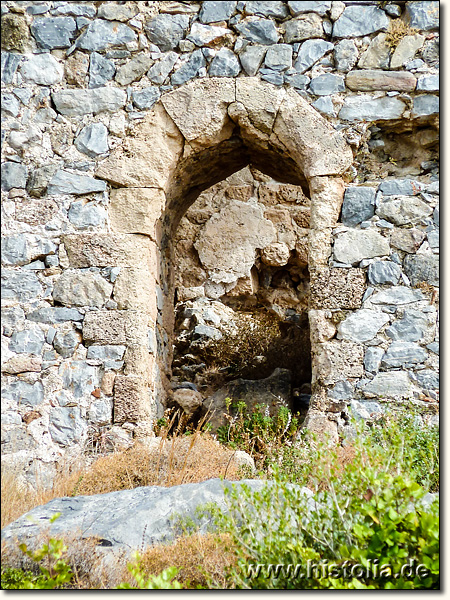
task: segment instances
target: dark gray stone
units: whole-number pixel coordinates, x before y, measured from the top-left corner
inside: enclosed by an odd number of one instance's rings
[[[9,93],[1,93],[1,112],[5,114],[13,117],[17,117],[19,113],[20,107],[19,101],[13,94]]]
[[[92,113],[97,114],[103,112],[115,113],[121,108],[125,106],[127,95],[125,91],[119,88],[107,87],[92,89],[64,89],[51,95],[57,111],[62,114],[69,116],[79,116]]]
[[[163,84],[166,79],[172,70],[175,64],[178,59],[178,53],[170,51],[166,54],[159,60],[148,70],[147,75],[148,79],[152,82],[156,84]]]
[[[80,335],[72,329],[73,330],[67,331],[57,331],[55,336],[53,340],[53,345],[55,349],[63,358],[67,358],[72,356],[80,343]]]
[[[421,282],[425,282],[435,286],[439,286],[439,256],[432,254],[418,254],[406,256],[404,262],[404,269],[413,286]]]
[[[275,85],[281,86],[284,82],[284,75],[278,71],[274,71],[270,69],[260,69],[259,73],[261,74],[261,78],[266,81]]]
[[[366,349],[364,357],[364,366],[365,370],[369,372],[374,374],[378,372],[381,365],[381,361],[384,354],[384,350],[379,347],[373,346]]]
[[[250,41],[258,44],[269,45],[277,43],[279,37],[274,22],[270,20],[256,17],[249,17],[240,22],[235,27],[237,31]]]
[[[9,345],[10,350],[17,353],[24,353],[36,355],[40,355],[45,341],[45,337],[44,332],[38,329],[34,326],[35,328],[15,332],[11,337],[11,341]]]
[[[105,125],[101,123],[91,123],[83,128],[77,138],[75,139],[74,144],[79,151],[93,158],[94,158],[109,151],[108,142],[108,131]]]
[[[237,3],[236,1],[209,1],[207,2],[202,2],[202,7],[199,14],[199,18],[201,22],[206,24],[215,22],[226,21],[232,16],[236,9]]]
[[[133,91],[132,96],[133,104],[140,110],[148,110],[159,100],[160,94],[159,88],[155,86],[150,86],[138,91]]]
[[[355,44],[353,40],[349,39],[344,39],[337,43],[334,49],[334,56],[336,69],[341,72],[347,72],[351,70],[355,65],[358,59],[359,54],[358,49]]]
[[[116,72],[116,68],[114,63],[96,52],[93,52],[90,57],[89,76],[89,88],[96,88],[104,86],[108,81],[112,80]]]
[[[7,269],[3,269],[1,276],[1,290],[3,298],[16,300],[20,302],[26,302],[33,299],[34,300],[43,293],[42,286],[35,274],[35,273],[28,271],[14,271]]]
[[[70,321],[74,321],[78,322],[83,320],[84,316],[77,310],[73,308],[61,307],[53,307],[50,306],[37,309],[27,315],[28,320],[47,324],[60,323]]]
[[[427,328],[427,320],[424,314],[419,311],[411,310],[406,311],[401,319],[394,322],[390,327],[386,329],[386,334],[395,341],[416,342],[422,339]]]
[[[70,17],[42,17],[44,18],[34,19],[31,27],[31,31],[38,45],[42,48],[48,49],[63,48],[68,48],[71,44],[77,28],[75,20]]]
[[[89,202],[85,204],[81,201],[77,201],[72,203],[69,209],[68,214],[69,221],[75,226],[80,229],[85,229],[89,227],[95,227],[104,225],[106,221],[106,212],[104,208],[93,202]]]
[[[292,60],[293,50],[291,45],[285,44],[275,44],[277,45],[270,46],[265,56],[265,66],[267,69],[271,69],[275,71],[283,71],[292,67]]]
[[[28,171],[26,166],[12,161],[8,161],[1,164],[1,189],[7,191],[8,191],[14,188],[18,188],[22,189],[26,187]]]
[[[49,421],[49,431],[53,441],[63,446],[68,446],[82,441],[88,425],[81,415],[81,409],[78,407],[56,407],[51,411]]]
[[[209,77],[236,77],[241,70],[239,60],[231,50],[227,48],[221,48],[212,61],[209,70]]]
[[[401,268],[393,262],[389,261],[376,261],[369,265],[368,274],[369,282],[374,285],[381,284],[388,284],[397,285],[401,273]]]
[[[416,195],[423,191],[424,187],[420,182],[408,179],[394,179],[383,181],[379,186],[379,190],[384,196],[391,195],[404,195],[408,196]]]
[[[374,216],[375,212],[375,207],[376,189],[371,187],[359,186],[355,186],[346,188],[342,209],[342,221],[345,225],[354,226]]]
[[[35,406],[41,403],[44,398],[44,391],[42,383],[38,382],[31,384],[21,380],[16,380],[2,388],[1,393],[3,398],[11,400],[20,405]]]
[[[54,254],[58,248],[51,240],[30,234],[15,234],[17,235],[3,236],[1,243],[2,263],[8,265],[21,266],[27,264],[40,257],[50,254]]]
[[[117,345],[109,345],[97,346],[93,345],[88,348],[87,359],[92,359],[102,361],[106,369],[113,369],[117,370],[123,367],[123,358],[126,348],[125,346]]]
[[[288,5],[292,14],[296,16],[306,12],[315,12],[322,16],[324,16],[331,8],[331,0],[327,0],[317,1],[311,0],[309,1],[305,0],[303,1],[289,1]]]
[[[390,19],[383,10],[375,6],[359,5],[347,6],[342,14],[334,24],[333,29],[333,37],[342,38],[349,38],[365,36],[378,31],[387,29],[390,23]]]
[[[145,26],[146,33],[151,42],[158,46],[164,52],[174,49],[184,37],[189,25],[189,15],[178,14],[174,15],[160,14],[151,19]]]
[[[306,40],[300,47],[297,58],[294,65],[295,68],[298,73],[303,73],[311,67],[328,52],[334,48],[333,43],[318,39],[313,39],[311,40]]]
[[[13,84],[14,76],[21,61],[23,57],[21,54],[12,53],[6,52],[2,52],[1,57],[1,81],[6,84]]]
[[[437,227],[439,227],[440,220],[439,219],[439,214],[440,210],[439,205],[437,205],[434,210],[433,215],[433,220]]]
[[[52,179],[48,187],[48,194],[51,195],[70,194],[77,195],[82,195],[97,192],[102,192],[106,191],[106,183],[88,176],[76,175],[63,170],[59,170]]]
[[[66,362],[62,363],[59,369],[59,374],[62,378],[63,384],[63,389],[72,394],[74,398],[89,397],[94,389],[100,386],[100,376],[98,367],[89,365],[84,361],[76,361]]]
[[[411,27],[426,31],[440,28],[439,27],[439,1],[434,1],[427,0],[423,1],[411,1],[406,3],[405,16]]]
[[[206,61],[201,50],[200,49],[193,52],[188,61],[175,71],[171,77],[171,81],[172,85],[180,85],[192,79],[198,75],[199,69],[206,66]]]
[[[428,390],[432,390],[439,389],[440,384],[439,383],[439,374],[435,372],[430,369],[424,369],[416,372],[416,377],[418,382],[421,387]]]
[[[287,7],[284,2],[280,1],[245,1],[245,13],[251,15],[258,15],[266,17],[273,17],[283,19],[289,15]]]
[[[340,381],[335,384],[333,388],[328,391],[328,397],[337,400],[348,400],[352,398],[354,391],[354,386],[350,382],[346,381]]]
[[[427,357],[427,352],[417,344],[408,342],[393,341],[384,355],[382,361],[382,365],[389,367],[400,367],[408,365],[419,364],[425,361]]]
[[[310,84],[310,91],[315,95],[324,96],[341,92],[345,91],[345,85],[343,77],[330,73],[326,73],[313,78]]]
[[[256,46],[247,46],[239,55],[240,61],[245,72],[250,76],[255,76],[259,69],[264,59],[267,48],[263,46],[254,45]]]
[[[84,33],[76,40],[76,47],[90,51],[99,51],[104,50],[110,46],[120,46],[138,39],[136,33],[129,27],[122,23],[112,22],[100,19],[96,19],[90,23]]]
[[[434,95],[427,94],[425,95],[416,96],[413,100],[413,108],[411,114],[413,118],[433,115],[439,113],[439,97]]]

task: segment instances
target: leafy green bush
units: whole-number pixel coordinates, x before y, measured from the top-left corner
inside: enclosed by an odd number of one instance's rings
[[[178,572],[177,567],[171,567],[164,570],[158,575],[147,577],[144,571],[140,557],[137,553],[135,556],[134,562],[127,565],[128,570],[132,575],[135,581],[135,585],[131,585],[128,583],[122,583],[114,589],[182,589],[182,585],[174,579]]]

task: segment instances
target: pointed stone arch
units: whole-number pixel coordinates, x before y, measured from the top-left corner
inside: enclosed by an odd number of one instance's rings
[[[263,172],[282,182],[300,185],[311,200],[311,215],[309,239],[309,265],[313,297],[314,281],[323,282],[327,275],[333,228],[338,220],[345,187],[342,176],[353,163],[352,151],[342,136],[295,91],[278,87],[255,78],[209,78],[189,83],[163,95],[130,136],[99,165],[96,175],[111,184],[109,219],[120,270],[115,288],[115,299],[118,305],[118,321],[127,344],[125,374],[115,379],[115,420],[119,423],[131,413],[144,434],[158,402],[154,399],[167,387],[166,373],[170,362],[170,341],[166,332],[173,326],[163,305],[169,305],[172,291],[166,257],[172,235],[182,217],[201,192],[250,163]],[[323,383],[327,366],[320,335],[313,335],[313,400],[310,411],[310,424],[315,414],[316,428],[325,428],[327,404]],[[320,301],[316,299],[310,310],[311,329],[317,333],[322,318]],[[112,242],[99,239],[96,243],[98,247]],[[152,332],[158,332],[158,343]]]

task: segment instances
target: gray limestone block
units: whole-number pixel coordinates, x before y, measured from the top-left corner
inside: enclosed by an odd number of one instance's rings
[[[415,343],[399,341],[393,341],[384,355],[382,361],[382,365],[388,367],[400,367],[408,365],[423,363],[427,358],[427,354],[426,350]]]
[[[1,164],[1,189],[7,191],[8,191],[14,188],[19,188],[23,189],[26,187],[28,171],[26,166],[12,161],[7,161]]]
[[[417,381],[422,388],[434,390],[439,388],[440,384],[439,383],[439,374],[434,371],[430,369],[426,369],[415,372]]]
[[[392,179],[390,180],[386,180],[381,183],[378,188],[380,192],[384,195],[404,195],[408,196],[416,195],[423,191],[423,183],[409,179]]]
[[[41,17],[33,20],[31,27],[31,32],[37,43],[42,48],[50,49],[61,48],[68,48],[71,44],[77,28],[75,20],[70,17]]]
[[[178,54],[172,51],[167,53],[159,60],[148,70],[147,75],[148,79],[153,83],[158,84],[163,84],[166,79],[172,70],[175,64],[178,59]]]
[[[63,446],[69,446],[81,442],[87,429],[87,424],[81,415],[81,409],[78,407],[56,407],[51,411],[49,421],[49,429],[50,435],[53,441]]]
[[[285,83],[292,87],[293,87],[297,90],[306,90],[306,88],[309,83],[310,79],[306,76],[298,73],[292,74],[286,74],[284,78]],[[321,98],[318,100],[323,100],[326,98]]]
[[[369,230],[350,230],[339,235],[335,241],[334,246],[334,255],[337,262],[353,265],[366,258],[373,258],[379,256],[386,256],[390,254],[390,247],[387,239],[375,231]]]
[[[79,322],[83,320],[83,314],[77,310],[72,308],[48,306],[36,309],[27,314],[27,320],[48,324],[61,323],[68,321],[72,321]]]
[[[337,400],[350,400],[354,393],[354,386],[348,381],[340,381],[335,384],[333,388],[328,391],[328,397]]]
[[[73,361],[64,361],[59,368],[59,374],[63,382],[63,389],[74,398],[77,399],[84,397],[90,397],[95,388],[100,387],[100,375],[99,368],[95,366],[89,365],[84,361],[78,360]]]
[[[376,310],[365,309],[361,309],[352,313],[343,321],[338,325],[338,333],[340,338],[360,343],[368,342],[374,338],[377,334],[389,321],[389,317],[384,313]]]
[[[364,5],[351,5],[346,7],[343,13],[334,24],[333,29],[333,37],[342,38],[347,38],[362,37],[381,30],[386,30],[389,25],[390,20],[384,11],[376,6]]]
[[[350,404],[350,409],[352,414],[358,419],[369,420],[374,417],[378,416],[384,412],[382,406],[377,402],[371,402],[365,401],[361,402],[356,400],[352,400]]]
[[[72,356],[80,343],[80,334],[72,329],[68,331],[60,330],[56,332],[55,336],[53,340],[53,346],[58,353],[64,358],[68,358]]]
[[[36,355],[40,355],[45,341],[45,336],[43,331],[34,326],[32,329],[27,329],[13,333],[9,346],[10,350],[17,353],[24,353]]]
[[[77,201],[72,203],[69,209],[68,214],[69,221],[75,226],[80,229],[85,229],[89,227],[94,227],[103,226],[106,222],[107,215],[105,209],[101,206],[94,202],[89,202],[85,204],[81,201]]]
[[[245,1],[245,13],[251,15],[258,15],[266,17],[272,17],[280,19],[283,19],[289,15],[288,10],[285,2],[279,1]]]
[[[369,265],[368,274],[369,282],[374,285],[390,284],[395,285],[397,284],[401,274],[401,267],[391,261],[375,261]]]
[[[320,112],[328,116],[335,117],[336,115],[331,97],[329,96],[324,96],[317,99],[312,105],[315,108]]]
[[[20,109],[20,104],[16,96],[10,93],[1,93],[1,112],[5,115],[16,117],[18,116]]]
[[[424,299],[423,293],[419,290],[403,286],[396,286],[379,292],[370,297],[370,301],[374,304],[399,306],[400,305],[413,303]]]
[[[188,61],[178,68],[171,77],[171,85],[180,85],[194,78],[198,73],[200,69],[206,66],[206,61],[203,54],[200,49],[193,52],[190,57]]]
[[[61,81],[63,76],[64,70],[63,66],[49,53],[43,53],[41,54],[33,55],[24,62],[21,67],[20,72],[24,80],[33,82],[39,85],[51,86]]]
[[[428,326],[426,316],[419,311],[413,310],[409,310],[405,311],[403,317],[392,324],[386,331],[387,336],[396,341],[414,342],[419,341],[422,339]]]
[[[126,105],[127,95],[125,91],[119,88],[107,87],[100,87],[95,89],[66,89],[52,93],[52,98],[57,111],[63,115],[72,116],[79,116],[91,113],[97,114],[103,112],[114,113]]]
[[[51,240],[30,234],[15,234],[17,235],[4,236],[1,242],[2,264],[20,266],[27,264],[40,257],[50,254],[54,254],[58,248]]]
[[[350,96],[345,98],[344,104],[339,113],[339,117],[344,120],[351,121],[372,121],[397,119],[401,118],[406,108],[406,104],[396,97],[388,97],[374,98],[363,96]]]
[[[348,72],[354,67],[358,59],[359,52],[357,47],[352,39],[343,39],[334,46],[334,57],[336,69],[341,72]]]
[[[353,226],[371,218],[375,213],[375,207],[376,189],[372,187],[360,186],[351,186],[346,189],[343,202],[341,219],[343,224]]]
[[[269,47],[265,56],[265,67],[277,71],[283,71],[292,67],[292,60],[293,50],[291,45],[285,44],[276,44]]]
[[[44,389],[42,383],[39,381],[32,384],[19,379],[18,379],[2,387],[1,394],[3,398],[8,399],[20,405],[24,405],[33,407],[43,402],[44,397]]]
[[[112,22],[101,19],[96,19],[90,23],[82,35],[76,40],[76,46],[81,49],[89,51],[101,51],[111,46],[117,47],[136,40],[137,36],[133,29],[122,23]]]
[[[92,52],[90,56],[89,75],[89,88],[96,88],[104,86],[108,81],[112,80],[116,72],[116,68],[114,62],[108,59],[96,52]]]
[[[241,70],[239,60],[232,51],[227,48],[221,48],[212,61],[209,70],[209,77],[236,77]]]
[[[119,345],[105,345],[99,346],[93,345],[88,348],[87,359],[93,359],[102,361],[106,369],[120,369],[123,365],[123,358],[126,348],[125,346]]]
[[[417,87],[417,91],[439,91],[439,75],[435,74],[429,75],[423,75],[418,78]]]
[[[155,86],[150,86],[138,91],[137,90],[132,92],[132,100],[134,105],[140,110],[149,110],[159,100],[160,94],[159,88]]]
[[[411,27],[426,31],[440,28],[439,27],[439,2],[437,1],[423,0],[425,1],[410,1],[406,3],[405,16]]]
[[[259,69],[264,59],[267,49],[265,46],[257,45],[252,45],[246,47],[239,55],[240,61],[245,72],[250,76],[255,76]]]
[[[51,180],[48,187],[48,195],[57,195],[66,194],[81,195],[98,192],[102,192],[106,191],[106,183],[102,181],[89,176],[80,175],[76,175],[67,171],[58,170]]]
[[[103,123],[92,123],[85,126],[75,140],[74,144],[79,151],[93,158],[94,158],[109,151],[108,142],[108,131],[106,127]]]
[[[1,323],[3,335],[10,337],[14,332],[23,327],[25,320],[25,315],[24,310],[17,306],[7,308],[1,308]]]
[[[384,351],[381,347],[373,346],[366,349],[364,357],[364,366],[365,370],[369,372],[374,374],[378,372],[381,365],[382,358],[384,354]]]
[[[237,3],[236,1],[209,1],[207,2],[202,2],[202,7],[199,14],[199,18],[201,22],[206,24],[223,21],[227,21],[232,16],[236,9]]]
[[[156,45],[164,52],[173,50],[185,36],[190,20],[189,15],[177,14],[175,15],[161,14],[154,17],[146,23],[145,30],[150,41]]]
[[[87,306],[102,307],[108,299],[110,299],[113,286],[109,283],[100,275],[94,272],[79,272],[66,270],[60,276],[55,283],[53,289],[53,297],[55,301],[67,306]]]
[[[416,96],[413,100],[413,108],[411,114],[413,118],[419,117],[430,116],[439,113],[439,97],[431,94]]]
[[[39,280],[33,272],[29,271],[15,271],[3,268],[1,276],[1,289],[3,298],[8,299],[16,300],[20,302],[26,302],[30,300],[34,300],[43,294],[43,289]]]
[[[110,401],[106,399],[101,399],[97,401],[92,403],[89,409],[88,417],[90,422],[100,426],[104,426],[112,423],[112,419],[113,415],[112,410],[112,406]]]
[[[266,81],[275,85],[281,86],[284,82],[284,75],[278,71],[276,71],[269,69],[265,69],[261,68],[260,70],[261,78]]]
[[[119,68],[114,79],[122,86],[126,86],[142,78],[142,77],[153,63],[152,59],[144,53],[142,53],[134,57]]]
[[[303,13],[308,12],[315,12],[322,16],[324,16],[331,8],[332,3],[331,0],[316,0],[318,1],[310,0],[304,0],[302,1],[289,1],[288,4],[290,10],[293,16],[297,16]]]
[[[305,40],[299,50],[294,66],[298,73],[303,73],[311,67],[328,52],[334,48],[333,44],[324,40],[318,39]]]
[[[310,84],[310,90],[314,95],[325,96],[345,91],[345,87],[344,78],[338,75],[330,73],[326,73],[313,78]]]
[[[1,52],[1,79],[2,83],[7,84],[12,84],[14,79],[15,74],[19,65],[23,58],[23,55],[19,54],[6,52]]]
[[[254,43],[265,45],[269,45],[277,43],[279,38],[274,22],[269,19],[265,19],[256,17],[248,17],[240,22],[235,26],[236,30],[243,35],[243,37]]]
[[[90,4],[83,4],[74,2],[62,3],[58,6],[59,3],[57,2],[55,7],[52,12],[56,14],[67,14],[77,16],[94,17],[97,12],[96,7]]]

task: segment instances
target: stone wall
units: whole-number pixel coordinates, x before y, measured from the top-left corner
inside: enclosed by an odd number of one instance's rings
[[[289,259],[308,254],[309,302],[314,394],[308,421],[311,428],[336,433],[345,426],[345,406],[350,403],[359,415],[380,410],[384,402],[410,400],[426,407],[438,401],[438,277],[439,231],[438,134],[439,86],[439,2],[393,2],[10,2],[2,2],[2,417],[4,460],[19,462],[28,481],[33,482],[37,466],[49,482],[61,458],[80,454],[99,442],[113,448],[129,444],[133,437],[151,435],[151,421],[162,411],[170,375],[173,293],[166,252],[176,238],[176,227],[202,191],[250,164],[274,179],[260,185],[279,211],[280,185],[297,185],[312,202],[309,239],[293,225],[294,240],[267,239],[259,240],[253,248],[280,262],[289,249]],[[225,204],[219,203],[194,241],[206,278],[195,273],[181,286],[213,299],[232,292],[231,283],[251,285],[251,262],[243,273],[238,259],[230,282],[225,268],[215,282],[209,275],[218,270],[206,229],[211,220],[223,224]],[[259,210],[244,188],[234,200],[236,214]],[[342,175],[346,186],[340,217],[341,192],[331,189]]]

